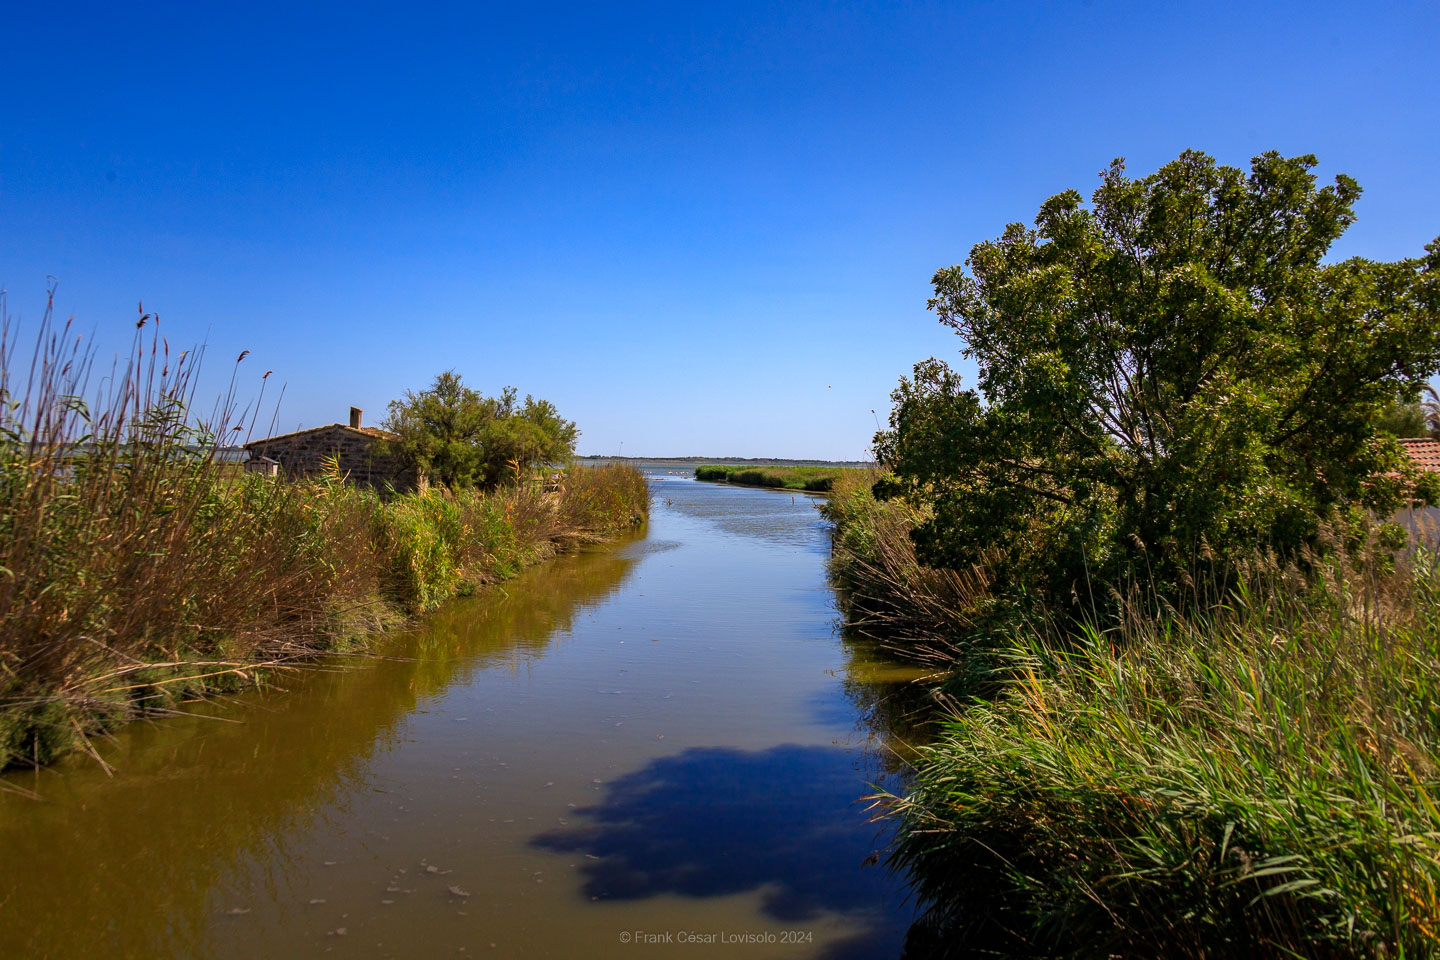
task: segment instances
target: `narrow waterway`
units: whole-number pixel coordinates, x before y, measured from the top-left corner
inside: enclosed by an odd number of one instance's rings
[[[132,725],[101,746],[114,777],[83,756],[0,780],[0,957],[670,957],[897,957],[911,916],[901,883],[873,861],[888,839],[859,800],[895,766],[875,717],[906,673],[839,639],[834,596],[824,577],[829,534],[810,497],[654,475],[652,519],[644,537],[557,560],[477,598],[457,602],[381,647],[382,657],[331,664],[287,676],[273,689],[195,708],[197,715]]]

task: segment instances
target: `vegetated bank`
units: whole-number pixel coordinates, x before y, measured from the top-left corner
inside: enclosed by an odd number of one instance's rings
[[[1040,617],[1002,624],[982,576],[919,564],[909,535],[918,511],[902,501],[875,502],[858,477],[821,507],[836,524],[833,569],[844,593],[849,621],[893,650],[937,667],[941,711],[906,794],[885,803],[902,826],[893,864],[908,869],[929,909],[911,935],[918,956],[989,947],[1007,955],[1132,956],[1383,955],[1382,943],[1406,945],[1405,955],[1432,955],[1440,908],[1431,892],[1440,887],[1440,714],[1440,574],[1434,554],[1417,554],[1392,565],[1378,546],[1353,564],[1337,549],[1304,574],[1272,564],[1257,565],[1243,589],[1182,616],[1154,597],[1132,596],[1117,620],[1076,631]]]
[[[744,485],[812,492],[827,492],[831,490],[835,480],[854,468],[815,466],[761,466],[718,464],[706,464],[695,467],[694,476],[699,480],[725,482]]]
[[[841,479],[823,508],[835,525],[832,567],[853,625],[936,667],[939,726],[902,795],[879,798],[899,827],[891,862],[909,872],[925,912],[910,934],[915,956],[1009,955],[1095,957],[1415,957],[1440,955],[1440,562],[1392,520],[1398,510],[1435,503],[1437,480],[1408,459],[1386,422],[1440,367],[1440,242],[1414,261],[1324,263],[1325,249],[1352,219],[1353,180],[1316,190],[1309,158],[1256,157],[1249,175],[1190,152],[1140,181],[1112,166],[1088,210],[1072,192],[1046,202],[1035,225],[974,248],[966,265],[937,272],[932,307],[964,337],[983,395],[938,361],[922,362],[897,391],[889,428],[875,439],[884,473]]]
[[[436,488],[392,496],[347,484],[339,474],[297,482],[241,473],[215,456],[224,432],[192,419],[194,362],[171,357],[159,337],[141,341],[110,378],[111,390],[95,404],[81,401],[89,359],[67,328],[42,331],[33,369],[8,340],[0,369],[0,516],[0,766],[46,762],[65,751],[88,747],[88,735],[138,714],[164,712],[183,699],[260,682],[267,672],[328,651],[355,650],[379,630],[580,544],[604,540],[644,522],[649,499],[642,475],[628,467],[574,468],[555,483],[519,482],[489,490]],[[237,422],[233,404],[224,403],[212,425]]]

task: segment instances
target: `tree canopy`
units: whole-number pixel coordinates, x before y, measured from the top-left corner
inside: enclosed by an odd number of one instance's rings
[[[1431,436],[1425,408],[1419,398],[1400,397],[1380,411],[1376,421],[1377,431],[1389,434],[1397,438],[1426,438]]]
[[[1108,167],[1088,207],[1073,189],[1048,199],[1031,228],[1012,222],[999,238],[974,245],[966,264],[938,270],[929,307],[964,339],[963,353],[979,366],[978,390],[962,388],[959,376],[940,360],[926,360],[896,389],[889,429],[876,434],[876,455],[894,474],[876,492],[928,501],[933,516],[915,532],[920,555],[935,566],[985,565],[1002,582],[1061,599],[1101,582],[1182,578],[1202,558],[1224,558],[1267,546],[1283,552],[1313,541],[1325,516],[1368,508],[1388,516],[1406,497],[1435,498],[1433,478],[1417,476],[1392,434],[1375,429],[1382,413],[1401,395],[1413,397],[1440,366],[1440,240],[1418,258],[1391,262],[1324,259],[1349,224],[1361,188],[1347,175],[1317,188],[1313,156],[1286,158],[1272,152],[1254,158],[1249,173],[1190,150],[1152,175],[1132,180],[1119,159]]]
[[[528,396],[518,404],[516,388],[506,386],[498,397],[488,397],[465,384],[454,370],[440,373],[428,389],[391,402],[383,427],[399,437],[392,444],[393,451],[419,467],[431,481],[448,486],[495,486],[509,479],[527,478],[536,465],[570,461],[579,433],[574,422],[562,418],[553,403]]]

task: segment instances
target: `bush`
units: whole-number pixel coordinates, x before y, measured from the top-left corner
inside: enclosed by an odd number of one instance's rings
[[[819,510],[832,524],[831,576],[838,586],[848,624],[860,633],[902,657],[954,669],[963,662],[979,666],[985,624],[994,607],[984,573],[978,567],[965,572],[927,567],[918,560],[910,532],[923,521],[924,511],[900,499],[877,501],[871,490],[883,474],[877,470],[853,470],[838,476],[829,498]]]
[[[822,509],[835,526],[832,566],[851,625],[893,651],[934,664],[948,692],[937,738],[919,749],[904,795],[882,798],[899,827],[891,864],[907,870],[926,909],[910,935],[915,955],[1156,956],[1427,956],[1435,953],[1440,875],[1440,710],[1440,569],[1434,556],[1392,558],[1376,531],[1343,549],[1332,533],[1301,569],[1256,561],[1239,572],[1240,591],[1217,599],[1215,581],[1196,585],[1184,616],[1155,594],[1113,600],[1118,619],[1106,630],[1019,616],[988,595],[977,570],[972,581],[918,563],[908,534],[924,512],[900,500],[875,501],[869,478],[851,477],[840,483]]]
[[[395,436],[381,445],[382,450],[436,483],[451,488],[478,486],[489,488],[528,480],[535,469],[548,464],[570,464],[579,432],[574,422],[563,419],[552,402],[528,396],[520,404],[514,387],[505,387],[499,396],[488,397],[465,385],[456,371],[446,371],[438,374],[429,388],[417,394],[408,390],[404,399],[391,402],[382,425]]]

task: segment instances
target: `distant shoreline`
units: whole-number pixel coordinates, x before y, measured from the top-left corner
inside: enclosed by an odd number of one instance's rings
[[[687,456],[683,457],[634,457],[590,455],[576,458],[577,462],[593,464],[608,463],[634,464],[642,463],[686,465],[751,465],[832,467],[841,468],[862,468],[874,465],[869,461],[845,461],[802,459]]]

